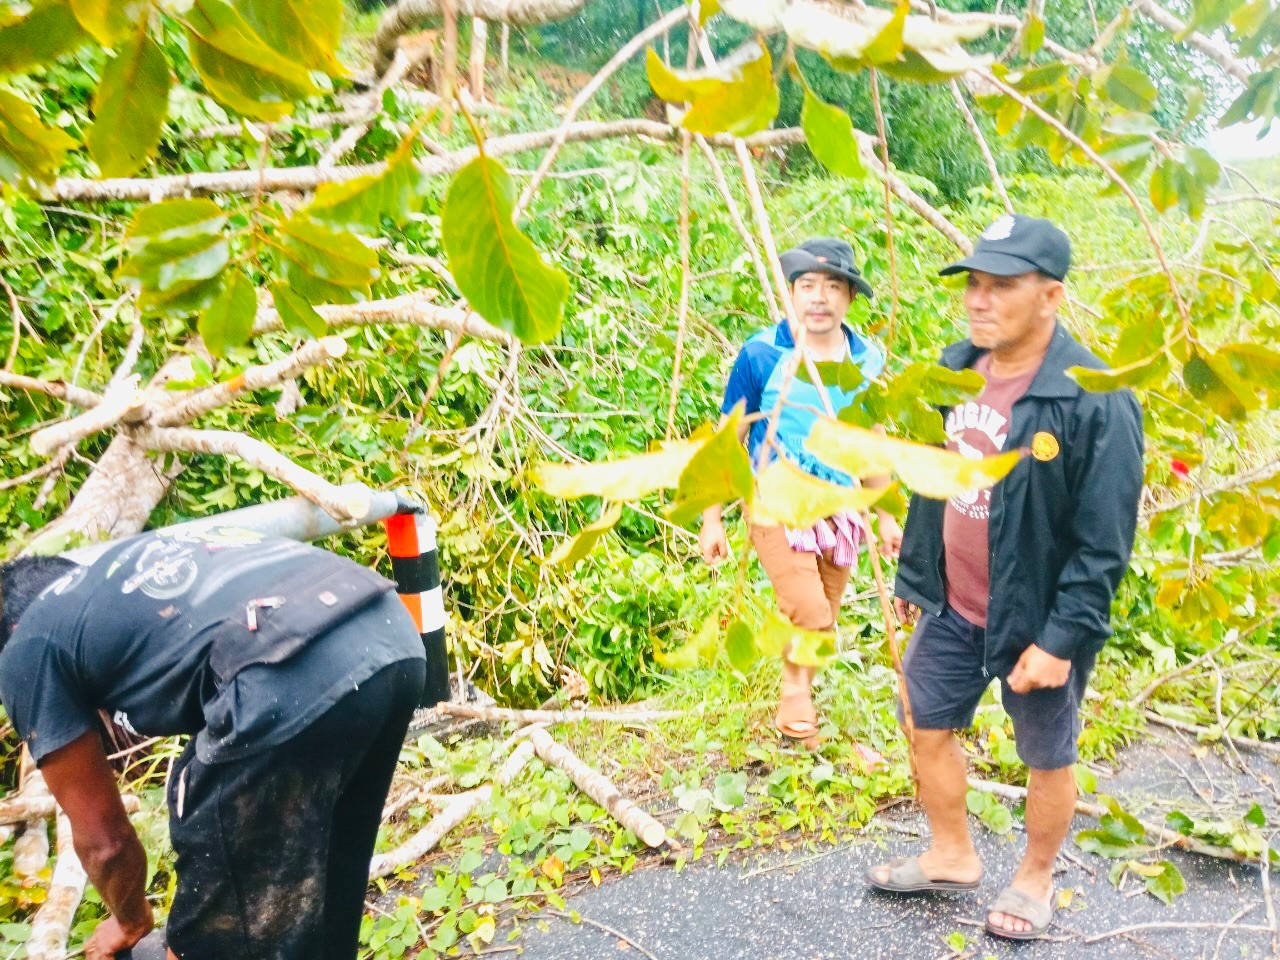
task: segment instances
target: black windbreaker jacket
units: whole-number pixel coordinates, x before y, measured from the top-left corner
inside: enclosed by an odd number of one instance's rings
[[[1064,374],[1072,366],[1103,370],[1106,366],[1058,325],[1041,367],[1027,392],[1014,404],[1006,450],[1032,449],[993,490],[989,526],[990,590],[984,668],[992,676],[1006,674],[1031,642],[1062,659],[1099,650],[1110,635],[1110,607],[1130,556],[1143,477],[1143,431],[1141,410],[1130,390],[1090,394]],[[909,506],[895,588],[896,595],[937,616],[945,605],[942,528],[945,502],[915,495]],[[944,349],[940,364],[955,370],[971,367],[984,352],[967,340]]]

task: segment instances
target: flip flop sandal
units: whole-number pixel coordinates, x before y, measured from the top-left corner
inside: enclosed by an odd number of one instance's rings
[[[928,878],[920,866],[918,857],[897,859],[867,871],[866,880],[872,887],[887,892],[898,893],[945,892],[958,892],[975,890],[980,886],[981,878],[971,881],[960,881]],[[888,870],[886,878],[882,880],[875,876],[875,871],[886,866]]]
[[[774,726],[778,733],[787,740],[802,746],[809,750],[816,750],[820,746],[819,729],[816,710],[811,699],[811,692],[805,688],[797,686],[789,690],[784,690],[780,697],[779,706],[775,715]]]
[[[1048,903],[1043,902],[1011,886],[1005,888],[988,909],[985,927],[988,934],[1012,940],[1023,941],[1040,939],[1045,936],[1052,921],[1054,911],[1052,906],[1053,898],[1052,892]],[[1013,931],[991,924],[990,915],[997,912],[1031,923],[1031,929],[1026,931]]]

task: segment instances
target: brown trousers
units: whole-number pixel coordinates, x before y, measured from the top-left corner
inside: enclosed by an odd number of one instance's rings
[[[833,630],[838,615],[844,590],[851,576],[852,568],[839,566],[831,562],[829,552],[822,556],[813,553],[794,551],[788,544],[784,528],[780,526],[762,526],[752,523],[750,527],[750,536],[758,556],[773,586],[779,611],[796,627],[812,630]]]

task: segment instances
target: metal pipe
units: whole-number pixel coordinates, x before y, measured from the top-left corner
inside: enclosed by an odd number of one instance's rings
[[[264,534],[308,541],[343,532],[353,527],[380,521],[397,514],[426,513],[426,505],[407,489],[381,491],[373,490],[362,484],[347,484],[340,489],[367,497],[369,508],[367,513],[354,524],[341,523],[307,499],[297,496],[262,503],[162,528],[166,532],[204,529],[213,526],[231,526]],[[79,564],[90,564],[119,540],[88,545],[65,552],[63,556]]]

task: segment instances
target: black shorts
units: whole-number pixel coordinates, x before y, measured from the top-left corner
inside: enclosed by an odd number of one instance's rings
[[[424,685],[425,661],[415,658],[388,665],[344,697],[295,738],[242,759],[206,765],[196,758],[193,738],[172,771],[168,792],[171,841],[177,856],[177,890],[166,928],[169,948],[184,960],[352,960],[356,956],[370,861],[386,797],[405,733]]]
[[[970,623],[948,606],[938,617],[922,612],[907,648],[904,666],[914,725],[921,729],[965,729],[972,725],[975,711],[992,678],[983,672],[984,629]],[[1018,755],[1031,769],[1052,770],[1070,766],[1076,761],[1080,727],[1079,710],[1096,655],[1089,653],[1074,659],[1068,682],[1061,688],[1040,689],[1021,694],[1011,691],[1004,676],[1000,676],[1003,707],[1013,720]]]

